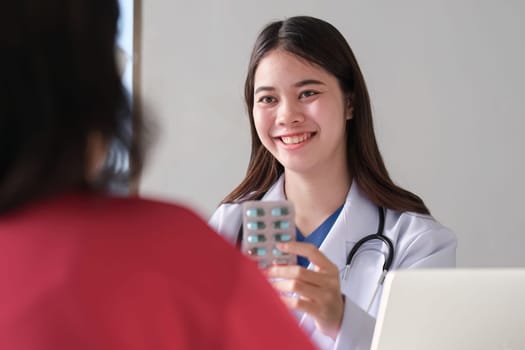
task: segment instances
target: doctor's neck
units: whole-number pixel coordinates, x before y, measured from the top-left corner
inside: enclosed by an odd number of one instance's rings
[[[287,199],[293,201],[298,221],[302,217],[307,217],[311,218],[315,221],[323,220],[330,215],[343,204],[349,191],[352,180],[351,175],[349,171],[335,171],[317,172],[313,174],[298,173],[287,169],[284,174],[284,189]]]

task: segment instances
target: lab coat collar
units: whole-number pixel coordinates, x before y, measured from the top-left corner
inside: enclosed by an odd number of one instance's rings
[[[343,208],[340,214],[320,247],[320,251],[324,253],[340,270],[346,266],[347,253],[357,241],[366,236],[375,233],[379,221],[379,217],[376,205],[372,203],[355,182],[352,183]]]
[[[360,239],[367,235],[376,233],[379,218],[377,210],[377,206],[370,201],[355,182],[353,181],[341,212],[324,241],[320,247],[320,251],[328,257],[340,270],[345,267],[346,261],[347,244],[352,245]],[[284,175],[282,175],[269,190],[263,198],[263,200],[285,200],[284,187]]]
[[[273,201],[286,200],[286,197],[284,191],[284,174],[279,177],[279,178],[270,188],[265,195],[264,194],[263,200],[268,201]]]

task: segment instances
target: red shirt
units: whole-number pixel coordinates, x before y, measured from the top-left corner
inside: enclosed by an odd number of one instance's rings
[[[46,349],[268,349],[314,349],[293,317],[255,266],[210,229],[205,222],[188,210],[178,206],[135,198],[117,198],[93,195],[75,194],[40,202],[0,217],[0,349],[21,350]]]

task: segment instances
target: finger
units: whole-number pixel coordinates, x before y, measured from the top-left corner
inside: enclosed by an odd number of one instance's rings
[[[282,295],[281,299],[286,306],[290,309],[307,313],[316,320],[316,325],[321,332],[335,339],[340,330],[343,314],[342,308],[338,313],[334,310],[323,310],[322,306],[313,300],[305,298],[298,298],[291,296]]]
[[[330,275],[307,269],[299,265],[290,265],[288,266],[276,266],[268,268],[265,273],[268,278],[274,278],[293,279],[297,280],[314,285],[321,286],[331,285],[331,279]]]
[[[299,311],[307,313],[314,317],[319,313],[319,305],[311,300],[306,298],[289,296],[285,295],[281,295],[281,299],[285,304],[290,309]]]
[[[319,299],[323,292],[322,289],[317,286],[302,281],[294,280],[280,280],[276,281],[271,281],[271,283],[275,289],[279,292],[284,293],[294,293],[299,295],[303,298],[314,300]]]
[[[286,243],[278,243],[277,246],[281,251],[288,253],[299,255],[305,257],[316,266],[321,270],[331,270],[338,268],[322,253],[319,250],[316,246],[310,243],[300,242],[288,242]]]
[[[331,309],[330,305],[336,304],[341,302],[341,294],[339,289],[329,289],[296,280],[278,280],[276,281],[270,281],[274,288],[274,289],[281,293],[292,294],[298,295],[301,298],[307,299],[316,304],[319,305],[320,309],[326,308]]]

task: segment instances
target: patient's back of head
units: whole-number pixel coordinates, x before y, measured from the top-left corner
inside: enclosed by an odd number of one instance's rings
[[[119,11],[116,1],[109,0],[18,0],[2,6],[0,13],[0,50],[0,213],[13,209],[31,200],[61,192],[90,187],[87,179],[89,160],[88,145],[93,138],[104,143],[119,136],[119,111],[128,106],[114,59],[115,41]]]

